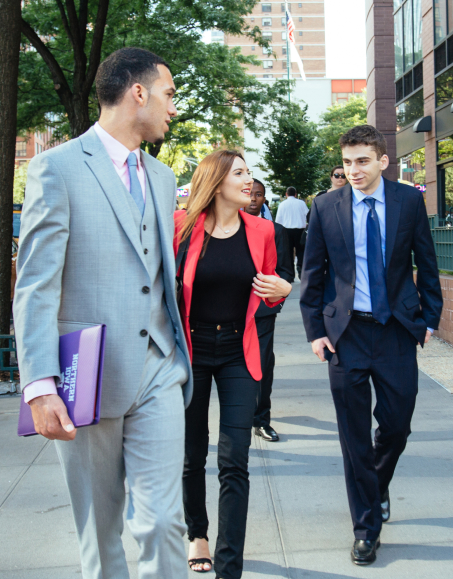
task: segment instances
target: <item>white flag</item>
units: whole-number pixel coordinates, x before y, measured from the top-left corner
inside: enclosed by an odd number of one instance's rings
[[[294,62],[298,64],[299,70],[300,73],[303,80],[304,81],[306,81],[306,76],[304,70],[304,66],[297,48],[293,42],[290,42],[291,58],[291,62]]]

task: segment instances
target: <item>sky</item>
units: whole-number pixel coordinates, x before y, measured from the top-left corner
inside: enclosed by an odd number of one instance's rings
[[[325,0],[326,61],[326,78],[366,79],[366,41],[365,0]]]

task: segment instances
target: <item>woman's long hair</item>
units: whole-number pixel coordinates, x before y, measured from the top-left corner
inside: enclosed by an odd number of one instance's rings
[[[238,151],[230,150],[217,150],[203,159],[195,170],[192,180],[191,190],[186,213],[181,217],[184,221],[181,231],[181,237],[180,241],[184,241],[191,233],[198,219],[203,211],[207,210],[207,217],[214,215],[214,204],[215,194],[219,186],[230,171],[236,157],[238,157],[244,160],[242,155]],[[211,230],[206,241],[205,247],[212,232]]]

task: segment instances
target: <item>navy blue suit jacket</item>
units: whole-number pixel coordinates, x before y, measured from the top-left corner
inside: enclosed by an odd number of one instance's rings
[[[312,205],[302,274],[300,305],[307,335],[309,342],[327,335],[334,347],[348,325],[353,311],[356,270],[351,186],[348,184],[343,188],[315,198]],[[423,345],[427,326],[437,330],[442,310],[442,298],[435,252],[422,192],[413,187],[385,180],[386,239],[385,260],[388,299],[393,316]],[[412,250],[418,270],[416,287],[413,279]]]

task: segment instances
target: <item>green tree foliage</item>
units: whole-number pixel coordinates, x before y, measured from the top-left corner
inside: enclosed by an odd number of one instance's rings
[[[330,171],[335,165],[342,164],[342,157],[340,147],[338,143],[340,136],[347,132],[351,128],[358,125],[366,124],[367,120],[367,103],[365,94],[351,97],[345,104],[335,103],[327,109],[327,111],[321,115],[320,122],[318,126],[319,136],[323,141],[325,149],[325,156],[323,161],[324,181],[324,185],[331,186],[329,177]]]
[[[159,153],[159,160],[164,163],[172,169],[176,176],[178,185],[184,185],[190,182],[194,171],[196,167],[202,159],[213,151],[213,147],[211,143],[212,136],[209,130],[191,121],[187,123],[177,126],[170,139],[166,140]],[[190,141],[188,140],[185,131],[190,131],[191,135]]]
[[[289,186],[295,186],[300,197],[306,197],[316,192],[322,175],[321,166],[324,155],[324,148],[317,138],[316,126],[307,119],[307,106],[302,107],[294,103],[286,103],[271,115],[270,136],[264,140],[265,151],[263,157],[264,161],[259,167],[269,174],[268,180],[271,185],[273,193],[283,195]]]
[[[14,195],[13,199],[15,204],[22,204],[24,200],[24,196],[27,177],[28,167],[28,162],[15,167],[14,180]]]
[[[244,18],[253,8],[257,0],[131,0],[65,0],[30,0],[24,5],[22,26],[23,40],[20,62],[18,125],[20,132],[51,126],[56,129],[55,138],[80,136],[98,117],[98,105],[94,88],[94,78],[100,61],[113,51],[125,46],[138,46],[159,54],[170,64],[178,92],[175,100],[179,115],[173,123],[168,139],[176,132],[184,132],[187,143],[197,138],[196,122],[211,126],[210,140],[233,144],[241,144],[240,134],[234,122],[243,117],[246,126],[254,132],[259,130],[259,119],[268,103],[285,97],[286,83],[281,80],[271,86],[262,84],[246,72],[247,66],[258,62],[254,56],[243,56],[239,49],[216,44],[205,44],[202,40],[203,31],[215,28],[231,35],[243,35],[253,38],[259,45],[266,45],[258,28],[248,28]],[[186,125],[185,132],[180,129],[181,125]]]

